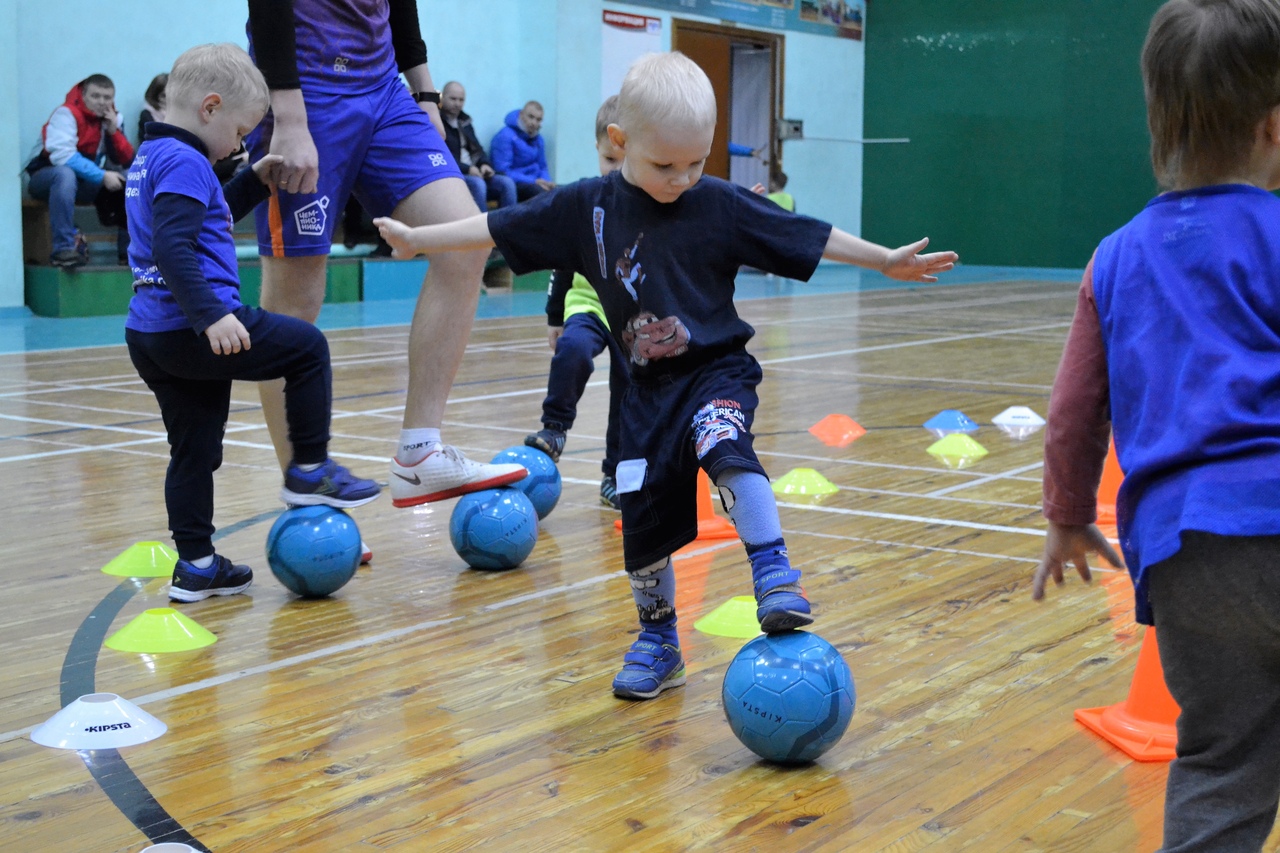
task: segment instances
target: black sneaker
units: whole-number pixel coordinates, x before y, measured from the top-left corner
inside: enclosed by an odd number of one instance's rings
[[[539,450],[546,454],[554,461],[558,462],[567,441],[566,432],[545,427],[537,433],[526,436],[524,444]]]
[[[600,488],[600,500],[603,505],[615,510],[620,510],[620,504],[617,493],[615,478],[610,475],[604,475],[601,481]]]
[[[69,248],[56,251],[51,255],[51,264],[56,267],[67,269],[75,268],[83,265],[87,262],[87,258],[74,248]]]
[[[252,584],[253,572],[247,565],[236,565],[224,556],[215,554],[213,562],[209,567],[201,569],[186,560],[177,560],[169,592],[170,601],[195,602],[214,596],[227,596],[244,592]]]

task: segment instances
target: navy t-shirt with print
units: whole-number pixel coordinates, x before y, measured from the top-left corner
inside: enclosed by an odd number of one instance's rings
[[[831,224],[788,212],[762,196],[718,178],[704,177],[672,203],[660,203],[615,172],[608,176],[583,180],[517,205],[488,213],[488,227],[496,244],[516,275],[540,269],[572,269],[586,277],[597,291],[612,330],[631,359],[632,374],[638,378],[657,373],[682,370],[745,344],[755,330],[738,316],[733,301],[735,276],[743,265],[793,279],[807,280],[816,268],[831,232]]]

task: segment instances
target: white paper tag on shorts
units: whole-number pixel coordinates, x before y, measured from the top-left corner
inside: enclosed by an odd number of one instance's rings
[[[643,487],[647,468],[647,461],[643,459],[621,460],[617,465],[615,473],[616,488],[618,493],[622,494],[640,491]]]

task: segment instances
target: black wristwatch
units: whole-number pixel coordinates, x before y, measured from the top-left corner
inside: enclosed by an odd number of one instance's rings
[[[441,99],[441,94],[437,91],[421,91],[413,93],[414,100],[419,103],[426,102],[433,103],[439,106]]]

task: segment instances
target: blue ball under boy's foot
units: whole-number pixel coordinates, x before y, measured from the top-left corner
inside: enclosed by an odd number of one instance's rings
[[[668,643],[664,643],[660,635],[642,631],[624,657],[624,666],[613,681],[612,688],[616,697],[631,699],[653,699],[665,690],[683,685],[686,680],[685,666],[679,649]]]
[[[779,633],[800,628],[813,622],[810,605],[799,584],[800,572],[788,567],[767,572],[755,581],[755,594],[758,606],[756,615],[762,630],[767,634]]]
[[[351,508],[369,503],[379,496],[381,488],[375,481],[359,478],[330,458],[314,470],[305,471],[296,463],[290,463],[285,475],[285,482],[280,495],[282,501],[291,506],[325,505],[337,508]]]
[[[176,563],[169,592],[170,601],[195,602],[214,596],[227,596],[243,592],[252,584],[253,574],[249,566],[233,564],[227,557],[215,554],[211,566],[202,569],[188,561],[179,559]]]

